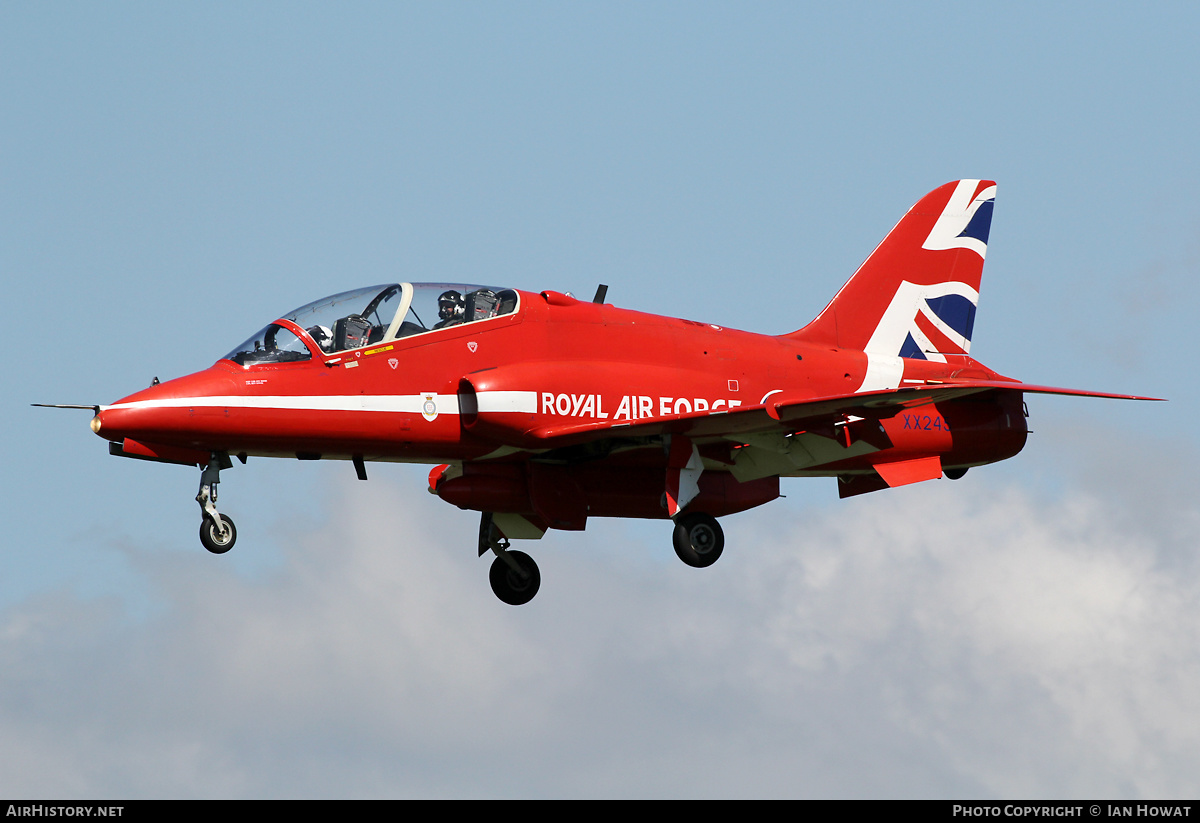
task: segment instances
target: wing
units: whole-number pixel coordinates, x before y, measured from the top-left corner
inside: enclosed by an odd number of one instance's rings
[[[892,389],[805,399],[774,396],[762,405],[678,415],[643,422],[615,423],[603,421],[546,426],[525,432],[525,437],[537,441],[540,448],[559,448],[609,438],[633,438],[671,434],[684,434],[694,440],[708,438],[727,438],[781,429],[794,430],[829,426],[852,416],[873,419],[890,418],[908,408],[957,399],[986,392],[1011,392],[1139,400],[1163,400],[1156,398],[992,380],[946,380],[939,382],[928,382]]]

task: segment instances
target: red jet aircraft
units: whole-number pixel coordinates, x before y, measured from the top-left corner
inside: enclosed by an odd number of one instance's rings
[[[584,530],[589,517],[630,517],[672,520],[674,551],[689,566],[706,567],[720,556],[725,541],[717,517],[762,505],[779,497],[779,477],[831,476],[844,497],[965,472],[1016,455],[1027,439],[1023,393],[1150,399],[1025,384],[1000,375],[968,356],[995,194],[992,181],[958,180],[932,191],[907,213],[814,321],[798,331],[776,337],[622,309],[604,302],[605,285],[589,303],[565,294],[457,284],[384,284],[341,293],[287,312],[202,372],[155,385],[95,411],[91,426],[115,455],[200,466],[201,543],[212,553],[226,553],[237,539],[233,522],[216,508],[219,471],[248,456],[351,460],[361,480],[370,461],[430,463],[429,490],[457,507],[482,512],[477,550],[496,554],[489,577],[496,596],[512,605],[528,602],[540,587],[539,569],[528,555],[510,548],[510,539],[541,537],[547,529]]]

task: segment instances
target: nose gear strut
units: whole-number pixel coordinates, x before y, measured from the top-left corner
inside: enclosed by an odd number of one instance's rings
[[[212,452],[209,463],[202,469],[199,491],[195,499],[201,508],[202,518],[200,529],[200,540],[207,550],[216,554],[223,554],[232,548],[236,540],[236,529],[231,518],[218,512],[216,507],[217,487],[220,481],[219,475],[221,468],[230,468],[232,464],[229,455],[223,452]]]

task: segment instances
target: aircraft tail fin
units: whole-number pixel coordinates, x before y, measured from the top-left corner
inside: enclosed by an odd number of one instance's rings
[[[966,355],[969,351],[994,202],[996,184],[992,181],[965,179],[943,185],[915,203],[813,322],[787,337],[806,342],[862,351],[877,355],[945,361],[945,355]]]

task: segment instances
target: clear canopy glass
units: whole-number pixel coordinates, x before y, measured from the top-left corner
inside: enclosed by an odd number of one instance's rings
[[[516,312],[519,300],[515,290],[463,284],[433,283],[410,284],[402,283],[371,286],[340,293],[310,303],[281,316],[303,329],[315,348],[329,355],[398,338],[416,335]],[[271,323],[223,357],[246,367],[257,364],[291,362],[311,359],[312,350],[305,340],[278,323]]]
[[[412,284],[413,295],[403,322],[394,337],[403,337],[441,329],[512,313],[517,309],[518,295],[514,290],[463,284],[439,283]]]

